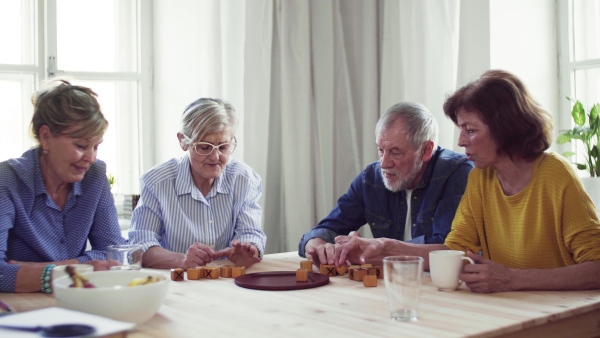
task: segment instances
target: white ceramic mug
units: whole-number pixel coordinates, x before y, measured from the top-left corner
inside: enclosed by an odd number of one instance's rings
[[[459,278],[459,274],[462,270],[463,266],[463,261],[467,261],[474,265],[476,263],[470,258],[465,256],[464,251],[454,250],[437,250],[429,252],[429,265],[432,282],[440,291],[452,291],[457,289],[461,282]]]

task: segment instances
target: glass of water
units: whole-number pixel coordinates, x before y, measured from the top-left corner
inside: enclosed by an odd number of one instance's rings
[[[416,321],[418,316],[418,303],[423,271],[423,258],[416,256],[390,256],[383,259],[384,271],[384,279],[389,301],[390,315],[393,320],[400,321]]]
[[[129,244],[125,245],[112,245],[107,247],[107,256],[108,266],[110,270],[140,270],[142,266],[142,259],[143,253],[142,246],[137,244]]]

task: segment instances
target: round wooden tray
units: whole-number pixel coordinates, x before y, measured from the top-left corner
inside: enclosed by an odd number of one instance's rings
[[[325,285],[329,283],[329,277],[323,274],[313,272],[309,272],[307,282],[300,282],[296,281],[296,271],[272,271],[270,272],[261,272],[242,275],[235,278],[235,284],[241,287],[252,289],[273,291],[292,290],[306,289],[313,288]]]

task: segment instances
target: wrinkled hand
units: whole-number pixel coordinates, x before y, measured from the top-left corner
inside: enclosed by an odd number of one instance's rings
[[[335,254],[335,259],[336,265],[342,265],[349,261],[352,264],[366,264],[364,263],[380,264],[383,257],[384,244],[377,239],[369,239],[363,238],[357,235],[350,235],[348,236],[339,236],[335,238],[335,241],[337,246]]]
[[[360,237],[360,233],[353,231],[347,236],[336,236],[336,244],[331,243],[327,242],[321,238],[316,237],[309,240],[306,245],[305,250],[305,254],[307,259],[311,260],[314,264],[318,266],[321,264],[327,264],[331,265],[336,264],[336,252],[339,246],[337,242],[338,238],[342,238],[349,239],[353,237]]]
[[[242,244],[239,240],[235,240],[231,242],[231,247],[214,252],[213,259],[225,257],[232,262],[237,266],[244,266],[248,268],[262,260],[258,256],[258,251],[256,247],[252,244],[247,242]]]
[[[211,262],[214,258],[215,253],[213,249],[207,245],[197,242],[190,246],[187,251],[184,257],[182,267],[184,269],[193,268],[193,267],[205,265]]]
[[[511,270],[500,264],[484,258],[469,251],[467,254],[476,264],[466,264],[458,277],[474,292],[479,293],[486,293],[507,291],[511,291]]]
[[[311,238],[307,243],[305,247],[305,254],[306,258],[312,261],[314,265],[327,264],[334,264],[334,260],[335,248],[334,244],[327,242],[321,238]]]

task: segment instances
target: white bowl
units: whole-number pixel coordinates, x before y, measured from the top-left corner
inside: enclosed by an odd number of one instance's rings
[[[68,275],[65,269],[68,265],[58,265],[60,266],[55,266],[52,270],[52,280]],[[78,272],[83,274],[84,273],[92,272],[95,270],[94,269],[93,265],[87,264],[71,264],[76,270]]]
[[[166,273],[131,270],[129,271],[99,271],[81,274],[97,287],[93,288],[73,288],[68,286],[72,284],[72,279],[68,276],[61,277],[54,280],[54,294],[59,306],[69,309],[99,315],[117,320],[139,324],[148,320],[156,313],[162,304],[167,294],[170,278]],[[146,285],[128,286],[129,282],[137,278],[164,275],[164,280]]]

